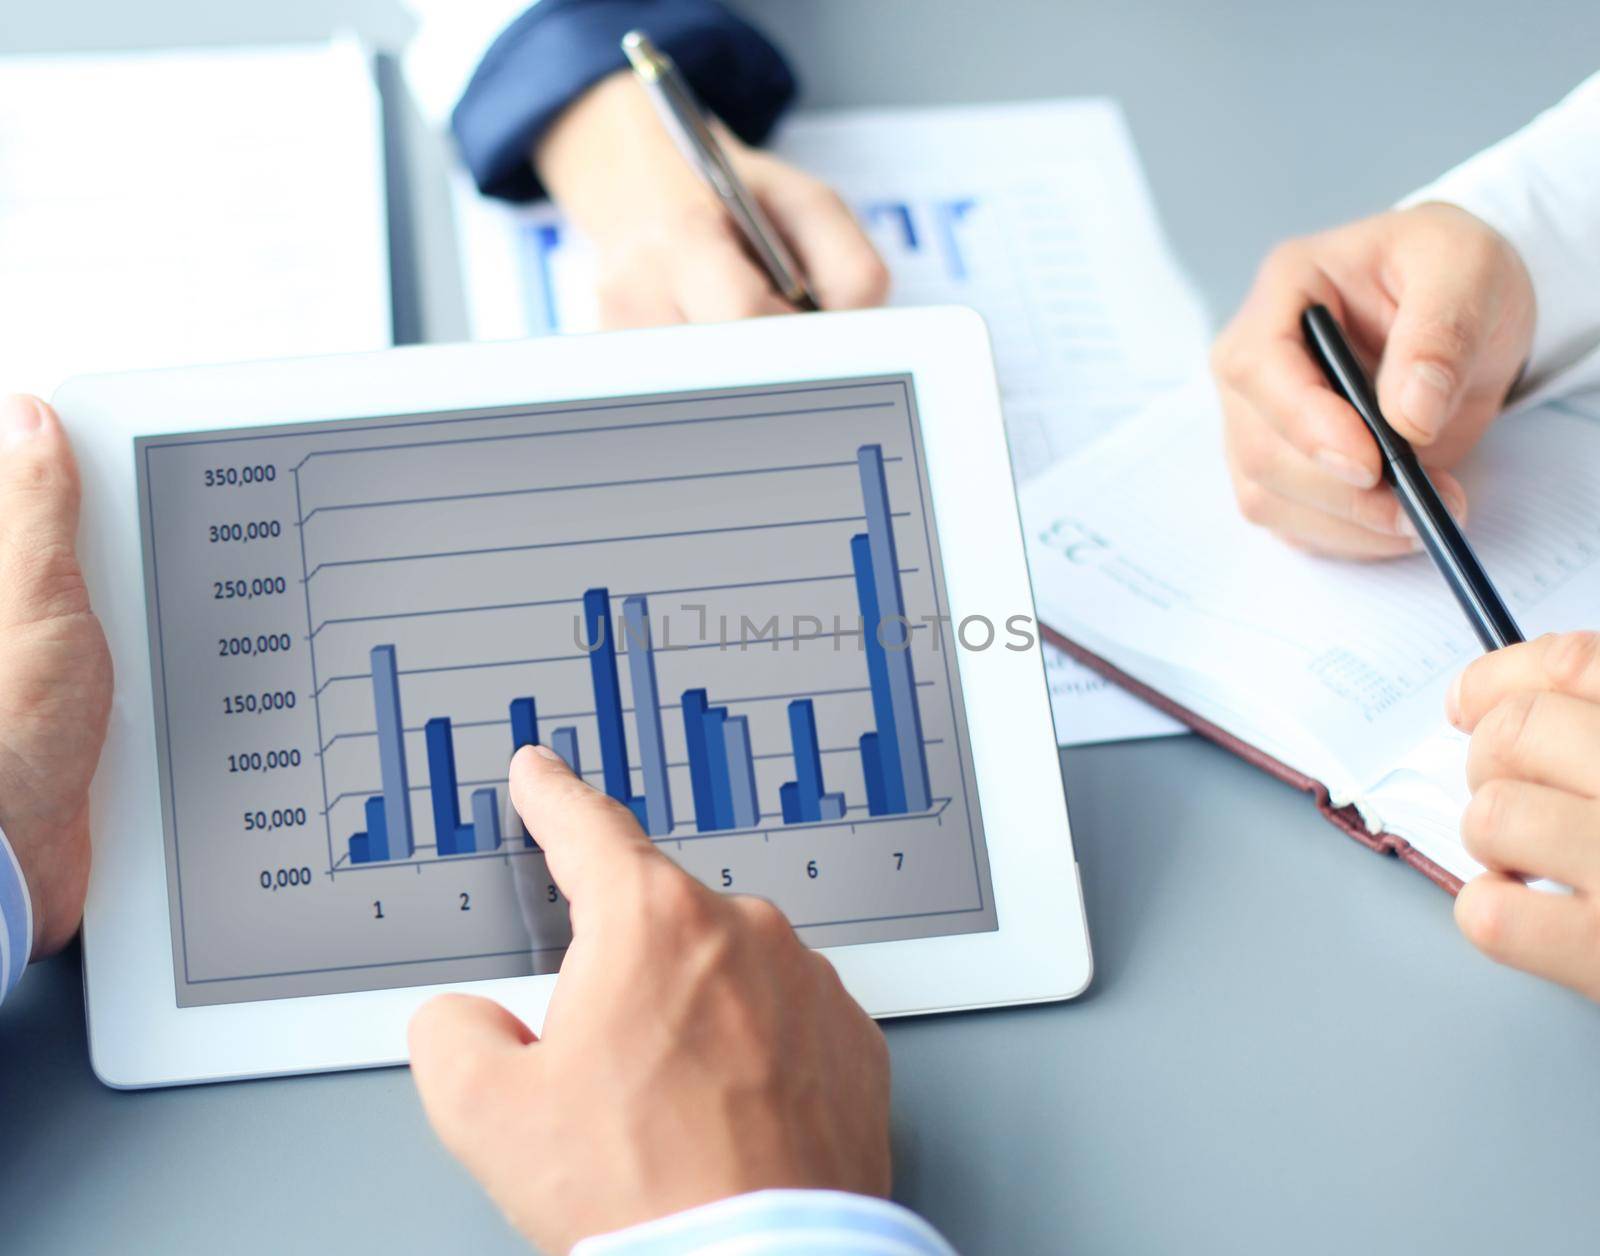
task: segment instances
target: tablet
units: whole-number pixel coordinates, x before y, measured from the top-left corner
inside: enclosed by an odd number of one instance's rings
[[[517,745],[542,742],[631,809],[660,849],[711,887],[774,899],[873,1015],[885,1017],[1072,997],[1089,982],[1090,954],[989,344],[976,313],[952,308],[771,318],[753,322],[76,379],[56,396],[84,469],[84,566],[116,660],[118,695],[92,802],[94,853],[84,943],[91,1059],[111,1086],[159,1085],[404,1062],[409,1016],[440,990],[465,989],[494,998],[538,1028],[568,937],[566,905],[507,797],[506,766]]]

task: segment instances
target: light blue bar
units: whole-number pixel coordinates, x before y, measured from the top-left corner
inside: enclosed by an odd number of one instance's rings
[[[501,833],[497,791],[492,786],[475,790],[471,796],[475,849],[480,852],[493,851],[501,846]]]
[[[734,825],[740,828],[754,828],[759,821],[756,786],[747,716],[729,716],[724,723],[724,734],[733,806]]]
[[[380,645],[372,648],[370,657],[387,840],[386,858],[393,860],[410,859],[415,850],[396,655],[393,645]]]
[[[831,793],[823,795],[819,801],[819,812],[821,819],[825,821],[843,819],[846,810],[845,799],[843,793]]]
[[[716,828],[724,831],[735,827],[731,766],[728,760],[726,731],[727,707],[712,707],[707,710],[703,718],[703,723]]]
[[[910,635],[899,579],[899,566],[880,445],[865,445],[858,450],[858,461],[881,624],[878,628],[884,649],[895,722],[895,740],[908,812],[926,811],[932,805],[910,647]]]
[[[574,773],[581,776],[582,770],[579,755],[577,732],[573,726],[564,726],[553,730],[551,737],[551,747],[559,757],[563,759]]]
[[[641,768],[645,792],[643,824],[651,836],[664,836],[672,832],[673,822],[657,681],[646,597],[630,596],[623,600],[624,628]]]

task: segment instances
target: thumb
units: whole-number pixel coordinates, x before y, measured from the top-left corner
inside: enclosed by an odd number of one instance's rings
[[[412,1018],[408,1032],[412,1073],[431,1122],[449,1144],[454,1139],[453,1131],[470,1122],[479,1104],[493,1101],[493,1078],[522,1058],[522,1049],[537,1040],[532,1031],[510,1011],[489,999],[452,993],[435,998],[423,1005]]]
[[[84,612],[89,604],[74,548],[79,514],[80,490],[76,464],[64,431],[54,411],[38,398],[22,395],[0,397],[0,573],[0,623],[15,625]]]
[[[1451,255],[1445,250],[1430,250],[1413,258],[1402,276],[1398,308],[1387,338],[1377,380],[1378,405],[1399,433],[1416,445],[1432,445],[1461,410],[1492,332],[1488,295],[1492,282],[1487,260],[1478,264],[1470,250]]]

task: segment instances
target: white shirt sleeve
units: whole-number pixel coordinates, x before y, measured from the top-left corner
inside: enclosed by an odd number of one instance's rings
[[[1536,328],[1521,394],[1579,391],[1600,385],[1600,76],[1599,72],[1520,131],[1469,160],[1406,199],[1405,205],[1437,200],[1458,205],[1488,223],[1518,250],[1532,277],[1536,300]]]
[[[912,1212],[886,1200],[823,1190],[766,1190],[730,1198],[616,1232],[584,1239],[573,1248],[572,1256],[957,1256],[948,1243],[926,1222]]]

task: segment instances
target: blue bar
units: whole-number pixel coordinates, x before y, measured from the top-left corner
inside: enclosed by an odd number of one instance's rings
[[[520,234],[520,251],[526,272],[524,276],[524,306],[530,325],[538,329],[537,334],[548,334],[560,331],[551,257],[561,247],[561,228],[555,224],[540,224],[536,226],[525,226]]]
[[[648,825],[648,800],[646,796],[636,795],[626,804],[643,831],[650,833]]]
[[[725,755],[729,770],[734,826],[741,828],[753,828],[759,824],[759,811],[753,761],[747,716],[728,717],[724,723]]]
[[[451,720],[439,716],[427,721],[424,730],[430,777],[430,793],[434,823],[437,853],[442,856],[456,853],[458,832],[461,828],[456,767],[454,754]]]
[[[727,751],[727,738],[725,729],[727,714],[726,707],[712,707],[705,712],[702,725],[711,788],[715,829],[721,830],[732,829],[735,823],[730,766]]]
[[[869,816],[888,814],[883,778],[883,769],[879,746],[879,734],[867,733],[861,736],[859,742],[863,773],[868,802]]]
[[[539,744],[536,703],[533,697],[521,697],[513,700],[510,704],[510,720],[514,753],[524,747]]]
[[[800,818],[798,800],[798,785],[794,782],[786,782],[780,788],[780,805],[784,824],[796,824],[801,822]]]
[[[684,691],[680,700],[687,747],[697,832],[713,831],[716,827],[714,805],[704,726],[704,719],[707,708],[707,694],[704,688]]]
[[[616,664],[615,642],[610,622],[609,593],[605,588],[593,588],[584,593],[585,648],[588,652],[598,728],[605,793],[626,804],[633,796],[628,762],[626,738],[623,724],[621,693]]]
[[[369,797],[365,803],[365,818],[367,826],[368,856],[371,861],[378,862],[389,860],[385,800],[380,797]]]
[[[576,727],[564,726],[554,730],[551,739],[551,747],[559,757],[565,761],[574,774],[582,776]]]
[[[897,745],[894,705],[890,687],[887,657],[878,633],[881,621],[870,540],[866,534],[858,534],[851,539],[851,550],[863,625],[864,642],[876,727],[875,751],[878,755],[884,814],[900,814],[906,811],[905,794]]]
[[[890,694],[895,719],[894,746],[885,737],[881,744],[884,760],[897,757],[908,812],[922,812],[932,805],[910,646],[910,635],[899,578],[899,567],[881,450],[879,445],[865,445],[857,450],[878,607],[881,614],[881,638],[884,644]]]
[[[490,851],[500,848],[501,842],[498,796],[494,787],[476,789],[472,795],[474,848],[479,851]]]
[[[839,820],[843,818],[846,810],[844,793],[831,793],[823,795],[819,801],[819,811],[820,819],[827,821]]]
[[[899,228],[904,246],[908,251],[918,251],[919,243],[911,208],[908,204],[901,202],[883,202],[870,206],[867,210],[867,216],[872,222],[884,218],[892,219]]]
[[[957,234],[957,226],[975,207],[975,202],[968,198],[944,203],[937,208],[937,215],[939,232],[951,278],[958,280],[965,280],[968,274],[966,262]]]
[[[386,836],[383,855],[373,851],[373,859],[409,859],[414,852],[415,845],[395,648],[391,645],[378,645],[371,650],[370,658],[383,798],[385,804]]]
[[[364,832],[352,835],[349,840],[349,863],[354,864],[364,864],[372,861],[369,846],[369,835]]]
[[[627,655],[645,795],[642,825],[653,836],[668,835],[673,827],[673,821],[657,681],[646,597],[633,596],[623,599],[623,611],[627,645]]]
[[[819,805],[824,788],[813,706],[811,699],[800,699],[788,703],[788,714],[796,771],[796,799],[799,817],[804,823],[821,819]]]
[[[537,713],[535,698],[523,697],[512,700],[509,710],[514,754],[523,747],[539,744]],[[527,847],[533,847],[533,842],[513,805],[508,812],[504,834],[514,840],[520,838]]]

